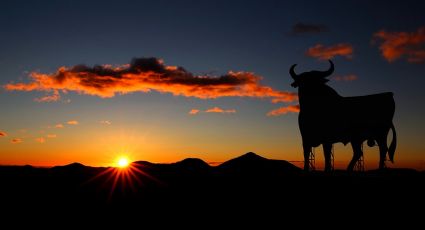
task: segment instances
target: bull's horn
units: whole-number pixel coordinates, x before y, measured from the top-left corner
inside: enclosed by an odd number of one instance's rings
[[[295,65],[292,65],[289,72],[291,76],[294,80],[297,78],[298,78],[298,76],[295,72],[294,69],[297,64],[293,64]]]
[[[329,69],[326,71],[320,72],[323,74],[322,77],[327,77],[331,75],[334,71],[334,65],[332,61],[330,60],[328,60],[331,65]]]

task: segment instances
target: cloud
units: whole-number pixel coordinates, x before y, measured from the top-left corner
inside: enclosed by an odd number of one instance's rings
[[[100,124],[105,125],[111,125],[112,123],[110,121],[106,120],[103,120],[99,121]]]
[[[24,141],[20,138],[15,138],[11,140],[11,143],[16,144],[22,143]]]
[[[320,24],[314,24],[300,23],[296,23],[296,24],[292,26],[292,29],[291,34],[295,35],[308,34],[317,34],[325,32],[328,32],[329,30],[327,26]]]
[[[268,113],[267,112],[267,116],[278,116],[286,114],[290,112],[294,113],[298,113],[300,109],[300,106],[298,105],[290,105],[286,107],[283,107],[273,110]]]
[[[199,113],[201,111],[197,109],[191,109],[189,112],[190,115],[195,115]]]
[[[43,143],[45,143],[45,138],[44,137],[41,137],[34,139],[38,142],[42,144]]]
[[[55,134],[47,134],[47,138],[55,138],[58,136]]]
[[[351,44],[345,43],[340,43],[335,45],[326,47],[324,45],[320,44],[314,45],[316,46],[311,47],[307,50],[306,55],[312,57],[317,58],[320,60],[325,60],[330,59],[336,56],[341,56],[345,57],[349,59],[352,58],[353,50],[353,48]]]
[[[236,113],[236,110],[235,109],[231,109],[225,110],[221,108],[217,107],[213,107],[213,108],[208,109],[204,112],[207,113]]]
[[[64,128],[63,124],[57,124],[56,123],[55,128]]]
[[[74,120],[67,121],[67,124],[72,125],[78,125],[79,123],[79,122],[75,120]]]
[[[214,108],[207,109],[204,111],[199,110],[197,109],[193,109],[190,111],[189,112],[190,115],[196,115],[200,113],[220,113],[224,114],[229,113],[236,113],[236,110],[234,109],[228,109],[226,110],[219,107],[212,107]]]
[[[421,27],[415,32],[388,32],[384,30],[377,32],[373,35],[374,41],[380,41],[382,42],[379,48],[383,57],[389,62],[392,62],[398,59],[402,58],[406,58],[407,61],[413,63],[420,63],[425,62],[425,27]]]
[[[358,79],[357,75],[351,74],[348,75],[336,76],[331,79],[333,79],[337,81],[353,81]]]
[[[58,90],[53,90],[53,94],[44,96],[44,97],[37,98],[33,99],[37,102],[50,102],[57,101],[61,98],[59,93]]]
[[[128,64],[115,67],[108,65],[98,65],[91,67],[84,65],[79,65],[71,67],[60,67],[56,73],[48,74],[34,72],[30,73],[30,82],[26,83],[11,83],[4,85],[5,90],[28,91],[40,91],[54,94],[49,97],[51,101],[61,95],[53,96],[57,93],[66,93],[71,91],[83,94],[97,96],[103,98],[110,98],[122,94],[126,94],[136,92],[145,92],[156,91],[162,93],[169,93],[175,96],[193,97],[201,99],[207,99],[225,97],[240,97],[269,98],[276,101],[291,102],[297,99],[297,94],[292,92],[278,91],[270,87],[260,84],[261,77],[250,72],[236,72],[230,71],[226,74],[219,76],[195,75],[181,67],[165,65],[162,60],[155,58],[135,58]]]
[[[2,131],[0,131],[0,137],[6,137],[7,135],[7,133]]]

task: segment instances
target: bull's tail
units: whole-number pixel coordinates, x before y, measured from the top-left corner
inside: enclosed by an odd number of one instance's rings
[[[391,128],[393,136],[392,137],[392,141],[389,147],[388,152],[389,158],[392,163],[394,162],[394,154],[396,149],[397,141],[397,137],[395,128],[393,124],[391,124]]]

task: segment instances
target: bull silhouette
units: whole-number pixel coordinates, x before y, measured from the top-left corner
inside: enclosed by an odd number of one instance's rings
[[[353,150],[353,157],[347,168],[348,171],[352,171],[356,163],[362,155],[362,143],[366,140],[368,145],[372,147],[377,143],[380,152],[379,169],[384,169],[387,152],[391,162],[393,162],[397,139],[395,129],[392,121],[395,110],[395,104],[392,92],[388,92],[377,94],[363,96],[349,97],[344,97],[340,95],[332,88],[325,83],[329,81],[327,78],[334,72],[334,66],[333,61],[329,60],[331,67],[325,71],[313,71],[296,74],[295,69],[296,64],[292,65],[289,72],[294,81],[291,86],[298,89],[300,108],[298,121],[301,134],[304,154],[304,170],[309,171],[309,157],[312,148],[322,144],[325,160],[325,171],[331,171],[331,153],[333,143],[341,142],[345,145],[350,142]],[[391,128],[393,136],[389,149],[387,146],[387,136]]]

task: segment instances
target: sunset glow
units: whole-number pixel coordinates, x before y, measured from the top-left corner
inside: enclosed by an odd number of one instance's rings
[[[113,168],[123,173],[132,168],[133,162],[172,163],[188,158],[198,158],[208,162],[223,162],[251,151],[266,158],[299,162],[304,161],[303,146],[298,121],[300,105],[297,88],[291,87],[290,67],[295,64],[297,73],[326,70],[329,66],[327,59],[331,59],[335,66],[335,72],[324,81],[341,96],[351,97],[393,92],[396,108],[393,122],[398,135],[394,164],[388,162],[388,167],[413,168],[425,171],[425,109],[424,105],[425,64],[425,1],[400,1],[389,4],[372,1],[273,1],[269,0],[239,1],[132,1],[113,4],[77,0],[73,1],[25,1],[9,1],[1,6],[2,35],[0,41],[0,102],[2,114],[0,121],[0,165],[27,165],[49,167],[77,162],[88,166]],[[337,169],[345,169],[353,156],[350,144],[335,143],[335,162]],[[364,154],[366,169],[374,169],[378,167],[379,149],[365,146]],[[316,154],[316,161],[319,169],[325,160],[323,154]]]

